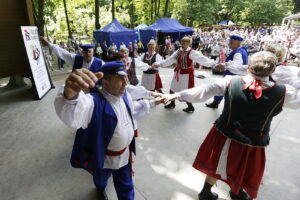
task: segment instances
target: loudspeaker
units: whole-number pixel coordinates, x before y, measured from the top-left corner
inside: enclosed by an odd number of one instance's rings
[[[167,34],[163,32],[158,32],[157,35],[157,40],[158,38],[157,44],[160,45],[165,45],[165,41]]]

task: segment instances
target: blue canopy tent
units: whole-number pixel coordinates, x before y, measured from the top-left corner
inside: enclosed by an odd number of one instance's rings
[[[128,47],[129,42],[133,42],[132,43],[136,40],[137,40],[137,31],[124,27],[123,25],[118,22],[118,20],[114,19],[111,23],[104,27],[98,30],[93,31],[93,35],[95,39],[98,43],[102,43],[104,40],[109,46],[113,41],[117,46],[119,49],[121,42],[124,42]]]
[[[143,24],[141,24],[134,28],[134,30],[137,30],[138,32],[138,38],[140,41],[140,29],[143,29],[149,27],[147,25],[142,23]]]
[[[185,36],[188,35],[192,35],[193,33],[193,28],[187,27],[186,27],[181,24],[175,19],[164,18],[160,18],[154,23],[146,28],[140,30],[141,40],[141,41],[144,45],[144,46],[150,41],[152,37],[154,38],[156,37],[158,32],[161,32],[171,36],[173,42],[178,39],[180,39]]]

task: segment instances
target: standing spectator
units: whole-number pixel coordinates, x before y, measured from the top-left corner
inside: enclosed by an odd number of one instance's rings
[[[211,57],[213,60],[217,60],[218,56],[219,58],[220,48],[219,46],[215,41],[211,48]]]
[[[137,44],[138,46],[138,53],[139,55],[144,52],[144,47],[141,41],[139,39]]]
[[[125,46],[124,42],[121,42],[120,49],[126,48],[126,44]]]
[[[134,49],[132,43],[133,42],[129,42],[128,48],[129,52],[129,57],[134,57]]]
[[[107,41],[103,41],[101,45],[102,51],[103,52],[101,57],[103,57],[101,58],[105,61],[107,61],[108,57],[108,48],[106,42]]]
[[[98,44],[97,42],[97,45],[95,49],[95,57],[100,58],[101,58],[101,54],[103,53],[102,49],[99,42]]]
[[[65,61],[59,57],[58,58],[58,68],[59,70],[65,67],[62,66],[65,64]],[[60,42],[59,47],[62,49],[66,50],[66,46],[65,46],[64,42]]]
[[[113,41],[108,49],[110,55],[111,54],[119,52],[118,51],[117,47]]]

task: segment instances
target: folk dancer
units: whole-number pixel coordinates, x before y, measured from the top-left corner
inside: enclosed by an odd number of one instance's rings
[[[246,49],[244,47],[240,47],[243,40],[243,38],[237,35],[231,35],[229,43],[229,47],[232,51],[231,52],[226,59],[226,62],[220,64],[216,66],[216,69],[220,71],[224,71],[224,72],[223,76],[232,75],[243,75],[247,74],[248,57],[248,53]],[[222,96],[215,96],[213,102],[205,105],[208,107],[211,108],[218,108],[219,105],[223,98]]]
[[[132,178],[132,170],[131,165],[132,157],[132,153],[135,153],[134,126],[133,121],[143,117],[152,108],[163,101],[162,97],[151,100],[132,101],[130,94],[126,90],[127,80],[124,63],[115,61],[107,63],[101,67],[100,72],[94,73],[84,68],[78,69],[70,74],[66,81],[66,85],[60,89],[55,100],[55,108],[58,115],[63,122],[70,127],[77,130],[71,158],[71,165],[76,168],[81,168],[89,172],[93,177],[94,183],[99,192],[100,200],[108,200],[105,191],[109,178],[112,174],[117,195],[119,200],[134,200],[134,188]],[[85,94],[82,90],[95,87],[95,83],[100,79],[102,86],[90,93]]]
[[[81,45],[82,51],[82,55],[80,54],[74,54],[69,52],[64,49],[61,48],[57,45],[51,44],[46,38],[42,37],[40,39],[43,45],[48,46],[56,55],[67,63],[73,66],[72,71],[75,71],[76,69],[85,68],[93,72],[97,72],[104,62],[100,59],[95,57],[93,57],[94,52],[93,48],[95,47],[91,44]]]
[[[168,58],[166,60],[154,63],[153,67],[163,67],[170,66],[175,63],[178,64],[174,70],[174,75],[171,84],[170,90],[170,94],[194,87],[194,71],[193,62],[210,67],[215,65],[215,61],[210,59],[206,57],[201,53],[192,49],[190,46],[192,41],[190,37],[183,37],[181,41],[181,48],[175,52]],[[187,102],[188,107],[182,110],[185,112],[191,113],[195,110],[191,102]],[[164,107],[167,109],[175,109],[175,100],[169,103],[169,104]]]
[[[203,102],[215,95],[224,95],[225,99],[223,111],[219,118],[216,121],[200,147],[196,158],[193,164],[194,168],[206,174],[206,180],[202,190],[198,196],[199,200],[218,200],[218,194],[211,192],[211,187],[219,180],[226,182],[231,188],[230,195],[232,200],[251,200],[257,197],[258,192],[264,172],[265,166],[265,147],[269,145],[270,139],[270,127],[273,117],[277,115],[281,112],[283,107],[300,108],[300,90],[288,85],[279,84],[271,80],[270,76],[275,70],[277,59],[275,55],[269,52],[258,52],[251,57],[251,62],[248,68],[249,75],[243,76],[228,76],[214,83],[197,87],[167,96],[165,102],[171,101],[175,99],[191,102]]]
[[[163,93],[161,89],[163,88],[163,87],[160,75],[158,69],[152,69],[152,64],[154,64],[156,62],[160,62],[164,59],[155,51],[156,47],[156,44],[154,40],[149,40],[151,41],[147,44],[148,50],[148,52],[144,53],[136,59],[148,65],[149,67],[148,69],[144,70],[143,71],[141,85],[145,87],[148,90],[153,91],[157,91],[161,93]],[[144,68],[139,68],[142,69],[146,69]]]

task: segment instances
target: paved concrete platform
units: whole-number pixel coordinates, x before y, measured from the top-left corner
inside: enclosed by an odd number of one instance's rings
[[[55,81],[56,89],[51,91],[42,101],[33,101],[29,87],[23,88],[12,94],[0,94],[0,178],[0,192],[2,200],[96,200],[97,196],[92,181],[92,177],[83,170],[72,168],[69,163],[70,155],[74,138],[74,131],[65,126],[57,117],[54,110],[53,101],[57,90],[66,74]],[[175,110],[166,110],[160,105],[139,122],[139,131],[140,135],[137,140],[137,155],[134,166],[135,170],[134,178],[136,194],[136,200],[196,200],[198,192],[202,187],[205,176],[191,167],[200,145],[210,128],[213,122],[221,112],[221,108],[215,110],[206,108],[204,104],[195,104],[196,110],[194,114],[187,114],[181,111],[187,105],[178,102]],[[263,181],[257,200],[292,200],[299,199],[300,193],[300,161],[299,110],[293,110],[285,109],[282,114],[274,119],[272,126],[271,144],[267,149],[267,164]],[[230,199],[228,195],[229,187],[219,181],[213,190],[219,193],[220,199]],[[161,73],[165,92],[168,91],[170,81],[173,73],[171,69],[162,69]],[[196,85],[208,83],[220,78],[207,73],[207,79],[196,79]],[[111,181],[108,187],[108,193],[111,200],[117,200]]]

